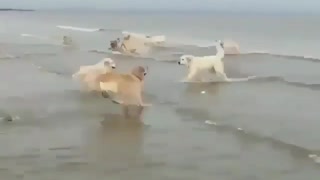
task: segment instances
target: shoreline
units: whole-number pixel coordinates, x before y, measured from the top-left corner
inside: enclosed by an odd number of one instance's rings
[[[6,8],[0,8],[0,11],[34,11],[36,10],[28,9],[20,9]]]

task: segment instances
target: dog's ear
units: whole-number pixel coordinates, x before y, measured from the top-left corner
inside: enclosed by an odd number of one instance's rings
[[[191,62],[193,58],[194,57],[189,56],[185,58],[187,59],[186,60],[189,62]]]
[[[111,65],[110,61],[104,61],[104,66],[107,67]]]
[[[141,80],[143,80],[145,75],[145,68],[142,67],[142,66],[138,66],[132,69],[132,74]]]
[[[126,40],[129,40],[131,36],[130,34],[126,36],[122,39]]]

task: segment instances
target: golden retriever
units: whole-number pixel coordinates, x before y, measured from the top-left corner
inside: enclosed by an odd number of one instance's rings
[[[128,111],[128,106],[132,105],[140,107],[138,115],[140,117],[144,106],[150,106],[150,104],[145,104],[142,100],[142,94],[144,83],[144,79],[147,74],[147,69],[141,66],[137,66],[132,69],[131,73],[125,74],[114,72],[108,72],[97,77],[96,81],[100,83],[100,87],[102,94],[105,98],[110,98],[110,95],[115,95],[110,99],[114,102],[122,105],[126,117],[129,117]]]

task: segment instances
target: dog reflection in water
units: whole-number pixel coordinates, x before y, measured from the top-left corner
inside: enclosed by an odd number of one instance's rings
[[[89,140],[90,155],[92,160],[99,165],[99,167],[103,168],[106,174],[110,174],[122,172],[126,172],[130,168],[141,167],[144,163],[146,159],[143,153],[144,134],[145,126],[142,121],[129,120],[125,118],[120,114],[106,114],[103,121],[101,122],[101,126],[94,130],[95,135],[93,139]]]

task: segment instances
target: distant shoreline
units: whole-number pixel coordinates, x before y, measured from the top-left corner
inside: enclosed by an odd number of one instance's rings
[[[28,9],[19,9],[5,8],[0,8],[0,11],[34,11],[36,10]]]

